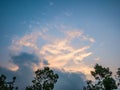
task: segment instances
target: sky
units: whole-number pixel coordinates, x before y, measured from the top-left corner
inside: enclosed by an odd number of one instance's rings
[[[92,71],[95,64],[97,63],[102,65],[106,67],[110,67],[111,70],[115,73],[117,69],[120,65],[120,34],[120,0],[0,0],[0,74],[4,74],[8,76],[8,79],[14,75],[18,77],[16,83],[19,87],[20,84],[20,90],[23,90],[25,87],[25,85],[30,85],[34,75],[34,71],[38,69],[43,69],[41,68],[48,66],[61,76],[55,86],[55,90],[67,90],[82,89],[82,86],[85,85],[85,80],[91,78],[90,71]]]

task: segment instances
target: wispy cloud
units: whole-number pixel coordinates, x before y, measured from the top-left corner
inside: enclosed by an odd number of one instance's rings
[[[12,71],[16,71],[20,68],[18,66],[12,63],[9,63],[7,67],[7,68]]]
[[[10,47],[11,51],[17,52],[21,52],[24,51],[30,53],[34,53],[42,60],[47,60],[48,64],[49,62],[48,66],[52,68],[56,68],[60,70],[63,70],[67,72],[82,72],[85,74],[89,74],[89,71],[93,69],[92,68],[84,63],[83,63],[85,58],[86,58],[93,54],[91,53],[93,52],[89,51],[90,47],[90,44],[94,42],[96,40],[92,39],[94,38],[88,37],[80,30],[60,30],[63,28],[58,28],[57,26],[56,30],[57,28],[56,32],[58,31],[62,33],[60,34],[59,33],[57,38],[57,36],[53,36],[50,32],[52,32],[53,31],[48,29],[48,28],[36,31],[33,31],[33,32],[22,37],[17,39],[13,40],[12,44]],[[43,66],[44,66],[41,62],[40,60],[38,65],[34,63],[33,62],[32,67],[34,70]],[[75,47],[73,41],[75,40],[78,39],[80,43],[79,42],[80,47]],[[83,45],[80,44],[86,42],[84,41],[89,41],[89,44]],[[59,35],[62,35],[63,37],[61,38],[60,39]],[[54,31],[53,33],[55,34]],[[43,43],[44,41],[44,45]]]
[[[95,41],[95,39],[94,38],[83,35],[81,36],[83,40],[86,40],[92,43],[96,42]]]
[[[19,68],[20,67],[12,62],[8,61],[7,63],[6,61],[4,65],[4,63],[0,64],[0,68],[5,68],[11,71],[17,71]]]

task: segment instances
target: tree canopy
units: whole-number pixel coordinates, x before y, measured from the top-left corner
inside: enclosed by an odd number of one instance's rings
[[[35,70],[35,76],[34,80],[32,80],[33,85],[31,86],[26,87],[26,90],[53,90],[54,86],[54,85],[57,81],[58,77],[59,79],[58,74],[54,74],[53,69],[52,71],[49,67],[45,67],[45,68],[41,70],[39,68],[36,72]]]
[[[119,87],[120,77],[120,68],[118,69],[117,74],[117,78],[119,78],[119,82],[117,83],[115,79],[113,78],[112,73],[108,67],[106,68],[98,64],[96,64],[94,68],[94,71],[91,71],[91,75],[94,77],[97,82],[97,83],[94,84],[93,81],[89,80],[87,80],[87,87],[84,87],[85,90],[87,89],[88,90],[110,90],[117,89],[118,85]]]
[[[13,77],[12,80],[13,81],[6,81],[7,77],[5,75],[1,75],[0,78],[0,90],[18,90],[18,87],[15,87],[14,85],[16,78],[17,77]]]

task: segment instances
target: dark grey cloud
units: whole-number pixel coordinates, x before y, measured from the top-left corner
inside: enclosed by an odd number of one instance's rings
[[[86,77],[82,74],[80,73],[71,73],[63,72],[56,70],[55,69],[55,74],[56,72],[59,76],[59,78],[56,84],[55,83],[55,87],[54,90],[82,90],[82,89],[85,84],[85,83],[82,77]],[[16,81],[15,86],[18,86],[19,88],[19,90],[25,90],[25,87],[29,85],[31,85],[31,81],[32,81],[34,77],[33,78],[34,73],[33,71],[27,68],[23,68],[26,70],[22,71],[13,72],[3,68],[0,68],[0,74],[5,74],[7,76],[7,80],[8,80],[10,81],[14,75],[15,76],[17,77]]]
[[[33,74],[34,74],[33,70],[31,68],[32,63],[38,64],[40,60],[39,59],[36,55],[23,52],[18,55],[12,55],[11,57],[11,61],[20,67],[19,68],[16,72],[15,72],[8,70],[4,68],[0,67],[0,74],[3,74],[7,76],[9,78],[7,79],[14,77],[12,76],[16,76],[17,77],[16,82],[16,84],[19,88],[19,90],[24,90],[26,86],[30,85],[33,78]]]
[[[38,63],[38,59],[39,60],[37,56],[36,55],[23,52],[18,55],[16,56],[11,56],[12,61],[16,64],[18,65],[22,64],[26,62],[29,62]]]
[[[0,66],[0,71],[1,73],[0,74],[4,74],[9,78],[7,79],[14,77],[12,76],[16,76],[17,77],[16,82],[16,84],[19,88],[19,90],[24,90],[26,86],[30,85],[33,78],[33,74],[34,74],[33,70],[31,68],[32,63],[34,63],[38,64],[39,62],[39,60],[37,56],[36,55],[23,52],[18,55],[14,56],[15,55],[11,56],[11,61],[17,65],[19,66],[19,68],[16,72],[10,71],[4,68],[1,68]],[[29,65],[26,65],[27,64]]]
[[[27,52],[23,52],[18,55],[16,56],[11,56],[12,62],[18,65],[20,68],[24,66],[26,62],[27,63],[29,64],[33,63],[37,64],[42,61],[34,54],[26,53]],[[41,62],[45,65],[48,65],[48,62],[45,60],[44,60]]]
[[[33,71],[31,67],[32,67],[32,63],[39,64],[40,60],[39,59],[36,55],[27,53],[25,52],[21,52],[19,55],[15,56],[11,56],[12,62],[19,66],[19,68],[16,72],[16,74],[18,78],[18,82],[17,83],[20,87],[19,86],[19,90],[24,90],[26,86],[30,85],[33,78],[34,71]]]
[[[33,71],[27,68],[25,68],[21,70],[19,70],[15,72],[8,70],[4,68],[0,67],[0,76],[2,74],[6,76],[8,78],[5,80],[10,81],[11,81],[13,76],[16,76],[16,79],[15,86],[18,86],[19,90],[25,90],[25,87],[31,84],[31,81],[33,77],[32,78],[33,72]]]
[[[84,85],[85,85],[85,83],[83,79],[84,78],[85,78],[84,74],[80,73],[70,73],[66,72],[56,71],[57,74],[58,72],[59,77],[58,81],[55,86],[54,90],[82,90]]]
[[[54,90],[82,90],[82,89],[85,84],[84,80],[81,78],[85,76],[84,75],[79,73],[67,73],[59,71],[56,71],[56,72],[59,76],[59,78],[56,84],[55,83],[55,87]],[[34,77],[33,76],[34,72],[30,70],[26,69],[24,70],[27,72],[21,71],[13,72],[3,68],[0,68],[0,74],[3,74],[7,76],[7,80],[8,80],[10,81],[14,75],[15,76],[17,77],[16,81],[15,86],[18,86],[19,88],[19,90],[25,90],[25,87],[29,85],[31,85],[31,81],[32,81]],[[29,71],[26,71],[27,70]]]
[[[0,68],[0,75],[3,74],[9,77],[6,78],[9,79],[14,76],[15,76],[15,72],[13,72],[5,68],[1,67]]]

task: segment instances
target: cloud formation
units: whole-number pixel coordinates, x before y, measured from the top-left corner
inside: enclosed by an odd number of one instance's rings
[[[32,63],[36,63],[37,65],[38,60],[37,56],[36,56],[33,54],[25,53],[23,52],[18,55],[12,56],[11,57],[11,62],[15,64],[19,69],[18,68],[15,72],[13,69],[9,69],[8,67],[8,69],[1,67],[0,68],[0,76],[2,74],[6,75],[8,81],[12,79],[13,76],[16,76],[17,80],[16,78],[15,86],[18,86],[19,90],[25,90],[25,87],[31,84],[31,82],[33,78],[33,71],[31,67]],[[14,66],[13,68],[15,68]]]
[[[53,30],[52,30],[48,28],[44,28],[37,31],[34,31],[20,38],[14,39],[11,46],[10,45],[10,50],[14,52],[14,53],[23,52],[23,51],[29,53],[34,53],[38,56],[39,60],[39,63],[37,64],[33,63],[32,66],[33,70],[35,70],[41,67],[42,66],[44,66],[44,64],[41,64],[41,60],[42,62],[45,60],[50,64],[46,65],[52,68],[56,68],[60,70],[63,70],[67,72],[81,72],[87,75],[87,74],[91,74],[88,72],[93,69],[92,68],[84,63],[84,59],[85,59],[89,56],[93,54],[91,53],[93,52],[89,51],[91,43],[95,42],[94,38],[88,37],[80,30],[73,29],[69,30],[64,30],[63,28],[55,28],[54,26]],[[75,47],[74,42],[75,42],[78,44],[77,47]],[[89,44],[84,44],[85,42],[89,42]],[[54,30],[56,29],[56,31]],[[56,34],[58,35],[55,35]]]
[[[5,68],[12,71],[17,71],[19,68],[19,66],[18,66],[12,62],[10,61],[6,61],[8,62],[2,63],[0,64],[0,68]]]
[[[78,29],[68,29],[67,27],[63,26],[60,27],[56,26],[52,27],[52,25],[50,28],[46,27],[38,30],[34,30],[33,32],[25,34],[25,35],[21,37],[17,37],[13,38],[11,46],[9,47],[11,54],[10,59],[8,65],[4,68],[6,68],[11,71],[8,72],[16,73],[19,80],[19,82],[20,82],[24,83],[25,86],[32,84],[30,83],[33,76],[33,72],[38,69],[40,69],[46,66],[48,66],[54,70],[55,70],[55,72],[59,74],[60,78],[59,78],[58,82],[55,87],[55,90],[65,90],[82,89],[82,88],[84,84],[83,78],[85,78],[84,74],[88,76],[90,75],[90,71],[92,70],[91,66],[85,63],[85,60],[93,54],[91,50],[90,52],[91,45],[96,41],[91,37],[89,37],[84,34],[85,33]],[[26,88],[19,83],[18,84],[19,86],[23,86],[21,88],[21,90],[23,90],[23,88]],[[23,80],[23,79],[26,79],[25,83]],[[71,84],[73,85],[74,83],[74,86],[71,86]],[[24,75],[25,73],[25,76],[21,76]]]
[[[59,77],[58,81],[55,86],[54,90],[82,90],[84,85],[85,85],[85,83],[83,79],[85,76],[83,74],[79,73],[73,73],[63,72],[57,71],[58,75],[59,73]]]
[[[34,65],[32,64],[37,65],[40,63],[38,61],[39,59],[36,55],[23,52],[22,51],[19,55],[11,56],[11,58],[12,62],[16,64],[19,68],[16,72],[9,70],[8,70],[4,68],[0,68],[0,72],[1,70],[0,74],[5,74],[7,76],[7,80],[9,80],[10,77],[10,79],[14,76],[18,77],[17,78],[16,83],[15,81],[15,86],[18,86],[19,88],[19,90],[24,90],[26,86],[32,85],[31,84],[32,82],[31,81],[33,80],[34,76],[34,72],[31,67]],[[83,87],[85,83],[83,79],[85,79],[85,78],[84,74],[80,73],[71,73],[62,71],[55,69],[53,69],[55,73],[57,73],[59,76],[59,78],[55,86],[54,90],[66,90],[70,89],[68,90],[78,89],[82,89],[82,87]],[[45,59],[44,62],[40,61],[42,65],[48,65],[48,63]],[[40,64],[39,66],[41,66]],[[71,86],[72,85],[74,86]]]

